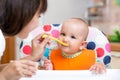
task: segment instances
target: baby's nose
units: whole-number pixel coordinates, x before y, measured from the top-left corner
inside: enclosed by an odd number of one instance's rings
[[[68,37],[64,37],[64,41],[63,39],[64,42],[68,42],[69,38]]]

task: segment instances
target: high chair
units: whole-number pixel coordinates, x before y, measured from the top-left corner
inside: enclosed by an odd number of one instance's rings
[[[88,43],[86,48],[89,49],[90,49],[94,50],[97,56],[97,57],[96,61],[99,62],[103,62],[106,66],[107,68],[110,67],[111,56],[110,52],[111,52],[110,48],[110,44],[106,36],[98,29],[94,27],[89,27],[89,31],[88,35],[87,40]],[[34,32],[34,33],[32,34],[37,36],[37,35],[40,31],[41,33],[43,32],[52,34],[53,37],[57,38],[59,35],[61,27],[61,24],[47,24],[49,25],[45,25],[41,26],[41,28]],[[28,39],[26,39],[30,41],[25,41],[26,40],[21,41],[20,48],[19,46],[20,52],[18,56],[23,57],[30,54],[31,52],[31,41],[28,37]],[[44,55],[44,57],[48,57],[51,49],[56,48],[56,46],[54,42],[54,40],[51,45],[47,45]]]

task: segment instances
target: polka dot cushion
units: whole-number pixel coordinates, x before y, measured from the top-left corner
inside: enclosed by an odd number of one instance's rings
[[[44,25],[37,28],[31,32],[30,32],[28,37],[25,39],[21,41],[19,49],[20,51],[19,56],[22,57],[23,57],[30,54],[32,49],[31,48],[31,40],[39,34],[44,33],[48,33],[52,35],[53,37],[57,38],[59,35],[61,27],[61,24],[49,24],[51,25],[47,24],[49,25]],[[56,46],[56,42],[51,40],[51,44],[49,45],[47,45],[44,55],[46,57],[48,57],[50,52],[50,49],[58,47]]]
[[[110,48],[110,44],[108,40],[104,34],[99,30],[98,29],[93,27],[89,27],[89,33],[87,39],[88,44],[87,45],[87,49],[90,49],[95,50],[97,56],[97,60],[98,62],[102,62],[106,65],[108,65],[110,63],[111,59],[111,54],[110,56],[111,49]]]
[[[102,62],[106,65],[108,65],[110,63],[111,59],[110,53],[111,49],[110,51],[110,46],[109,42],[103,33],[99,30],[97,28],[89,27],[89,33],[87,39],[88,45],[87,43],[87,48],[90,49],[95,50],[97,56],[97,60],[98,62]],[[48,33],[52,34],[52,36],[57,38],[58,37],[60,32],[61,26],[60,24],[52,24],[48,25],[44,25],[41,27],[37,29],[32,32],[31,37],[29,37],[25,40],[21,41],[20,48],[19,48],[21,52],[20,54],[22,58],[23,57],[26,55],[29,55],[31,52],[31,40],[36,36],[39,34],[45,32],[43,33]],[[50,50],[51,48],[49,44],[46,48],[44,55],[46,57],[48,57],[50,52]],[[54,47],[56,47],[55,44],[52,44],[52,48],[54,45]],[[54,43],[53,41],[52,43]]]

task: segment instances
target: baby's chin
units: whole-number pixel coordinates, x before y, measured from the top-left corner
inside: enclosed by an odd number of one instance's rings
[[[73,54],[75,53],[71,53],[71,51],[66,49],[61,49],[63,53],[65,53],[69,55]]]
[[[74,54],[78,52],[79,52],[81,51],[77,51],[71,50],[67,48],[62,48],[62,50],[61,48],[62,52],[70,55]]]

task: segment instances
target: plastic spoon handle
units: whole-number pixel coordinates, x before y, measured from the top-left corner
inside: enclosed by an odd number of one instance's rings
[[[67,46],[69,45],[59,40],[58,39],[51,36],[45,35],[43,35],[42,38],[50,37],[49,38],[56,41],[65,46]]]

